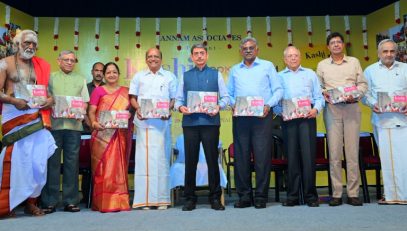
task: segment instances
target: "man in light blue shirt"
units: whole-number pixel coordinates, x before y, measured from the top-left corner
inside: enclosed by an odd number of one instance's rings
[[[253,196],[251,181],[251,170],[250,166],[251,152],[254,156],[256,176],[256,187],[254,195],[254,204],[255,208],[265,208],[267,202],[270,177],[270,167],[272,144],[271,140],[272,122],[272,107],[276,106],[283,95],[283,90],[274,66],[271,62],[261,59],[257,57],[258,52],[257,39],[249,37],[242,40],[240,47],[240,52],[243,58],[242,62],[235,65],[231,68],[229,75],[228,89],[231,100],[232,107],[235,107],[236,97],[241,96],[261,96],[264,100],[265,104],[262,117],[244,116],[237,116],[233,118],[233,136],[235,152],[235,163],[234,172],[236,188],[240,199],[234,205],[235,208],[245,208],[252,206]]]
[[[385,198],[379,201],[380,204],[407,204],[407,172],[405,169],[407,161],[405,146],[405,142],[407,135],[407,111],[406,107],[402,108],[400,112],[389,112],[381,113],[378,104],[377,92],[386,92],[391,94],[397,92],[404,93],[404,98],[407,91],[407,64],[395,61],[397,53],[398,47],[396,43],[388,38],[379,43],[378,48],[378,53],[379,61],[367,67],[364,73],[368,83],[368,90],[362,102],[372,109],[372,122],[374,126],[374,135],[379,147],[383,179]]]
[[[310,111],[304,118],[300,118],[284,121],[282,124],[283,137],[288,163],[288,180],[287,201],[283,203],[283,206],[294,206],[299,204],[299,190],[301,183],[304,191],[304,198],[308,206],[315,207],[319,206],[316,188],[315,160],[316,150],[316,116],[322,109],[324,105],[324,100],[317,75],[312,69],[305,68],[300,65],[301,59],[300,51],[295,46],[289,46],[284,51],[284,61],[287,67],[282,71],[278,73],[284,90],[284,100],[291,100],[294,98],[299,98],[308,99],[312,107]]]

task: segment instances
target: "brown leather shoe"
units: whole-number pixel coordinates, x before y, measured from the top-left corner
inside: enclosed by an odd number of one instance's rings
[[[334,198],[334,197],[330,200],[329,205],[330,206],[338,206],[343,204],[342,199],[343,198]]]
[[[348,197],[347,200],[347,204],[354,206],[362,206],[363,204],[358,197]]]

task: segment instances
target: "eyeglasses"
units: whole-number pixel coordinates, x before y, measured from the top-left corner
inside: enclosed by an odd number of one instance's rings
[[[65,63],[76,63],[76,60],[74,59],[60,59]]]
[[[339,40],[332,40],[334,41],[330,41],[329,44],[330,45],[340,44],[338,45],[343,44],[343,41]]]
[[[245,51],[251,52],[249,51],[254,51],[256,48],[256,46],[252,46],[248,47],[241,47],[241,50],[247,52]]]

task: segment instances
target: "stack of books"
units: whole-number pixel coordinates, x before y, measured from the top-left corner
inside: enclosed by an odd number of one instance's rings
[[[238,96],[240,97],[236,97],[236,99],[234,111],[233,115],[236,116],[263,116],[264,112],[264,101],[263,97],[259,96]]]

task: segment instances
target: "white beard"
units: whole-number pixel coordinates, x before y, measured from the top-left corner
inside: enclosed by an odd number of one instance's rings
[[[20,49],[20,57],[23,59],[28,60],[32,58],[35,54],[35,50],[34,49],[32,50],[28,49],[24,50]]]

